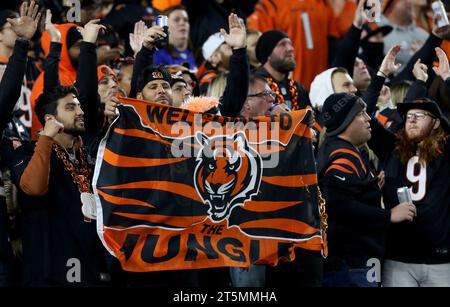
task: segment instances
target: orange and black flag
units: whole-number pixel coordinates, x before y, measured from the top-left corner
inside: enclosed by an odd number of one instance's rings
[[[120,114],[112,124],[99,149],[93,184],[97,203],[97,226],[99,235],[106,248],[119,259],[124,270],[139,272],[204,268],[226,266],[247,267],[255,263],[276,265],[279,259],[293,260],[295,247],[319,251],[323,248],[322,232],[320,228],[317,177],[311,141],[311,130],[307,124],[311,114],[309,110],[296,111],[284,114],[252,118],[232,118],[204,113],[196,113],[186,110],[138,100],[121,98]]]

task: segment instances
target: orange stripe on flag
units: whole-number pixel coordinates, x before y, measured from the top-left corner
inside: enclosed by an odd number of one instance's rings
[[[171,145],[172,143],[163,139],[157,135],[153,133],[146,132],[138,129],[126,129],[114,128],[114,133],[135,137],[141,138],[154,140],[165,144]]]
[[[183,196],[199,202],[201,202],[200,198],[196,190],[192,187],[188,185],[177,183],[165,181],[141,181],[139,182],[134,182],[123,184],[110,186],[98,187],[104,190],[105,189],[145,189],[160,190],[169,192]]]
[[[270,228],[275,229],[302,234],[313,234],[319,231],[318,229],[314,228],[303,222],[292,219],[278,219],[264,219],[251,221],[240,224],[240,229],[251,228]]]
[[[136,205],[143,206],[151,208],[155,208],[156,207],[146,202],[144,202],[140,200],[122,197],[118,197],[110,195],[98,189],[97,190],[98,194],[102,196],[105,200],[111,203],[118,205]]]
[[[175,227],[179,227],[183,228],[191,226],[196,223],[203,221],[207,216],[185,216],[187,217],[173,216],[158,215],[150,214],[145,214],[113,212],[113,214],[121,216],[128,218],[140,220],[149,222],[154,223],[163,223]]]
[[[302,203],[302,201],[288,201],[284,202],[280,201],[250,201],[245,203],[244,208],[246,210],[256,212],[270,212],[283,209],[286,208]]]
[[[367,173],[366,167],[365,166],[360,156],[355,152],[351,150],[347,149],[340,149],[333,151],[330,155],[330,157],[338,153],[346,153],[350,154],[354,156],[359,160],[362,167],[365,173]]]
[[[298,242],[294,243],[296,244],[294,245],[308,250],[321,251],[324,245],[321,237],[314,237],[306,241]]]
[[[262,177],[262,181],[275,185],[287,187],[302,187],[317,184],[317,175],[315,174],[311,174],[307,175],[303,175],[283,176],[270,176],[272,177],[264,176]]]
[[[164,165],[176,163],[181,162],[189,158],[172,158],[166,159],[154,158],[139,158],[124,156],[115,153],[108,149],[105,149],[103,159],[108,163],[114,166],[121,167],[147,167]]]

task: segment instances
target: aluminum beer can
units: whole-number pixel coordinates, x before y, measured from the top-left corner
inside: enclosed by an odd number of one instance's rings
[[[431,7],[434,13],[436,21],[436,24],[438,28],[441,28],[446,26],[449,25],[449,22],[446,11],[445,10],[444,4],[440,1],[434,1],[433,3],[432,1]]]
[[[406,187],[401,187],[397,189],[397,194],[399,202],[400,203],[412,203],[412,199],[411,195],[410,190],[409,188],[405,186]]]
[[[168,26],[168,17],[164,15],[158,15],[156,19],[155,25],[159,26],[163,28]]]

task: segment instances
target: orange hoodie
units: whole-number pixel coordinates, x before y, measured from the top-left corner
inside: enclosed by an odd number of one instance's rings
[[[57,29],[61,32],[61,41],[62,45],[61,52],[61,59],[59,65],[59,77],[61,85],[66,86],[73,85],[76,79],[76,69],[72,65],[67,47],[67,35],[69,30],[74,27],[79,27],[73,23],[67,23],[65,24],[55,25]],[[34,110],[37,98],[42,94],[44,85],[44,73],[42,72],[36,80],[32,89],[31,98],[30,96],[32,111],[33,109],[32,122],[31,135],[33,139],[37,139],[37,133],[42,127]],[[51,35],[46,31],[42,34],[41,43],[45,56],[49,55],[51,40]]]

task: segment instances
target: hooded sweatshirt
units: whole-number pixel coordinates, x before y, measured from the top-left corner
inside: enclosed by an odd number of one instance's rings
[[[78,27],[75,23],[67,23],[66,24],[56,25],[55,26],[61,33],[61,41],[62,47],[61,54],[61,58],[59,66],[59,76],[61,85],[66,86],[74,85],[76,78],[76,68],[72,64],[67,46],[67,36],[70,29],[74,27]],[[37,98],[42,94],[44,85],[44,73],[42,72],[35,81],[30,98],[32,110],[34,111]],[[49,54],[50,49],[51,37],[49,33],[45,31],[42,36],[41,43],[45,56]],[[31,134],[32,138],[36,138],[37,136],[36,132],[43,128],[42,127],[35,112],[33,112],[32,121]]]
[[[312,106],[317,109],[321,109],[325,101],[330,95],[334,93],[332,82],[332,73],[338,68],[331,68],[324,71],[316,76],[311,84],[310,91],[309,95]]]

